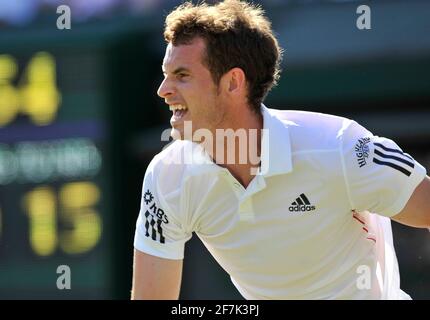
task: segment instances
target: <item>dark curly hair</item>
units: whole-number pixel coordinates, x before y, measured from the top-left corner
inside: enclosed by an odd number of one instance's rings
[[[260,112],[260,106],[270,90],[277,83],[280,73],[280,64],[282,52],[272,30],[270,21],[264,16],[264,12],[261,7],[238,0],[225,0],[214,5],[185,3],[173,10],[166,18],[164,36],[165,40],[174,45],[189,44],[197,37],[201,37],[206,43],[206,51],[202,61],[208,68],[215,83],[218,84],[222,76],[231,69],[237,67],[242,69],[246,76],[248,93],[247,97],[249,105],[256,111]]]

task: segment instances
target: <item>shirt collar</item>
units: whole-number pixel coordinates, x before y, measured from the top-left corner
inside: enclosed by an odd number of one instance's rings
[[[290,172],[293,168],[292,163],[291,145],[288,124],[284,122],[276,116],[272,109],[268,109],[263,103],[261,107],[263,118],[263,131],[261,149],[261,165],[259,173],[260,174],[266,177]]]

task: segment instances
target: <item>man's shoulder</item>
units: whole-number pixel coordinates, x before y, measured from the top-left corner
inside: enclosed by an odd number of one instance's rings
[[[343,139],[345,132],[351,125],[354,121],[344,117],[328,114],[315,112],[295,110],[279,110],[271,109],[270,112],[283,122],[288,129],[292,145],[292,151],[320,150],[337,149],[341,140]]]
[[[169,171],[173,170],[177,171],[186,169],[186,160],[185,162],[186,151],[190,149],[192,143],[188,141],[176,140],[167,145],[157,154],[153,158],[148,167],[148,169],[158,174],[164,171]]]
[[[275,115],[279,119],[287,125],[292,125],[301,129],[309,131],[319,131],[322,129],[327,129],[338,130],[353,121],[353,120],[343,117],[335,115],[323,113],[307,111],[295,110],[287,110],[269,109],[271,114]]]
[[[147,174],[149,173],[153,175],[154,179],[160,182],[168,182],[172,187],[173,185],[180,186],[188,177],[193,175],[200,171],[212,168],[214,164],[210,160],[207,155],[199,145],[190,141],[176,140],[163,148],[163,150],[154,156],[147,169]]]

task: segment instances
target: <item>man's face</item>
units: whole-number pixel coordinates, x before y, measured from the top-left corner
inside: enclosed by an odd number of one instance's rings
[[[217,91],[217,87],[213,81],[210,72],[202,62],[206,46],[204,40],[200,38],[195,38],[190,44],[174,46],[171,43],[167,46],[162,68],[165,77],[158,90],[158,95],[163,98],[169,106],[173,114],[170,122],[173,129],[178,130],[181,135],[182,139],[191,139],[191,137],[184,137],[184,121],[191,121],[193,134],[197,129],[203,128],[208,129],[214,133],[216,128],[221,128],[222,123],[225,113],[221,97]]]

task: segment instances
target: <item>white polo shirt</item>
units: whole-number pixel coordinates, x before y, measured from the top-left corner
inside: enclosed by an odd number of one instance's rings
[[[240,293],[247,299],[395,299],[410,298],[400,289],[398,266],[392,242],[390,217],[400,212],[426,173],[425,168],[405,153],[391,140],[375,136],[354,121],[344,118],[319,113],[273,110],[262,106],[265,133],[262,142],[261,168],[268,168],[253,179],[246,190],[227,170],[213,163],[196,144],[188,141],[176,141],[156,156],[147,168],[143,184],[141,210],[137,222],[134,245],[136,249],[155,256],[171,259],[183,259],[185,241],[195,232],[213,256],[229,275]],[[194,163],[190,163],[190,155],[194,156]]]

